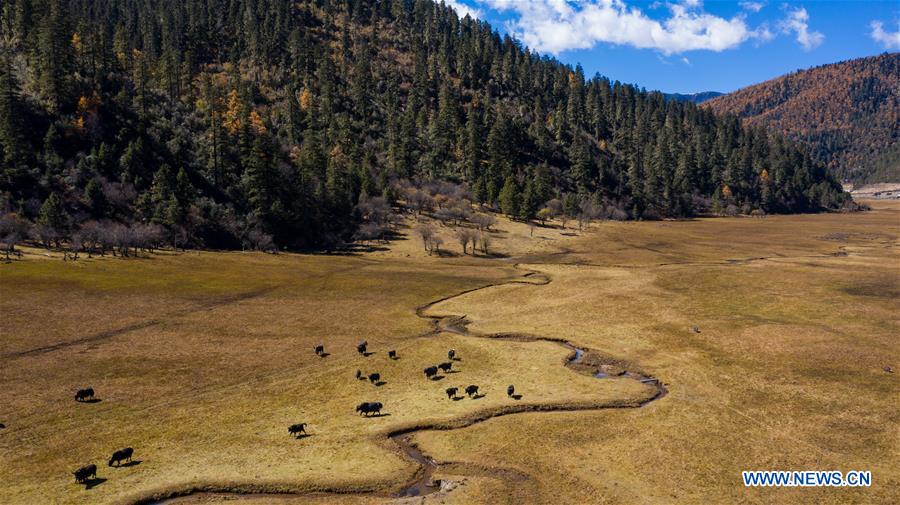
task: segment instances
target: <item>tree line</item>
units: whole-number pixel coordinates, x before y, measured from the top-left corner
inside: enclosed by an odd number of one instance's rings
[[[12,215],[5,223],[30,222],[47,244],[71,240],[85,225],[148,231],[152,227],[165,242],[177,246],[224,248],[254,247],[321,248],[384,233],[389,208],[418,205],[415,189],[446,181],[464,189],[470,202],[522,219],[547,219],[551,213],[624,219],[683,217],[702,213],[809,212],[852,205],[847,194],[805,150],[780,135],[741,126],[740,121],[597,75],[586,79],[583,70],[531,51],[481,21],[459,17],[449,7],[426,0],[9,0],[0,7],[2,53],[0,67],[0,211]],[[434,203],[444,215],[466,211]]]

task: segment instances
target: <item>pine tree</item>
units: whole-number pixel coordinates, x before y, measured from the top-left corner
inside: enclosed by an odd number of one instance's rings
[[[91,210],[92,216],[99,219],[107,216],[109,212],[109,202],[103,190],[102,184],[96,178],[89,181],[85,188],[84,197],[85,202]]]
[[[52,243],[59,248],[61,240],[67,236],[69,229],[69,217],[58,194],[54,192],[49,195],[47,199],[43,202],[37,217],[36,222],[40,230],[41,235],[48,247]]]
[[[511,217],[516,217],[519,215],[520,201],[520,191],[518,185],[514,176],[511,174],[506,177],[505,182],[499,194],[499,200],[501,211],[505,214]]]
[[[71,73],[74,66],[74,56],[71,43],[72,33],[68,26],[69,17],[64,0],[48,0],[47,10],[43,13],[41,24],[38,30],[37,65],[38,75],[38,83],[41,95],[51,112],[58,112],[70,102],[70,87]]]
[[[0,61],[0,158],[7,183],[11,186],[20,177],[12,172],[18,172],[18,168],[27,162],[31,154],[25,139],[25,108],[21,99],[19,83],[13,72],[11,58],[7,54]]]

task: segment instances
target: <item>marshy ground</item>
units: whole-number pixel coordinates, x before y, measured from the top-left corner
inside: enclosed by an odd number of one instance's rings
[[[428,255],[413,233],[373,252],[342,256],[203,252],[163,253],[132,259],[95,258],[64,262],[31,249],[24,260],[0,265],[0,386],[5,393],[0,410],[0,503],[128,503],[195,490],[214,491],[182,498],[186,502],[216,502],[236,497],[215,492],[242,491],[245,503],[383,503],[387,501],[439,503],[893,503],[900,501],[900,425],[898,376],[882,368],[900,368],[900,252],[900,204],[876,201],[870,213],[598,224],[583,232],[499,222],[492,257],[462,256],[447,234],[445,256]],[[750,469],[871,470],[872,488],[743,488],[739,472]],[[635,409],[658,393],[655,387],[627,377],[598,379],[563,366],[572,351],[553,341],[486,337],[501,335],[535,336],[584,346],[613,373],[626,369],[662,379],[669,394]],[[432,474],[444,487],[422,498],[395,497],[422,469],[387,437],[393,432],[424,427],[439,428],[413,432],[408,439],[438,464]],[[450,347],[462,358],[441,380],[427,381],[421,369],[444,361]],[[89,488],[75,483],[70,472],[87,463],[97,463],[101,480]],[[448,401],[444,388],[478,383],[485,397]],[[132,445],[136,464],[113,469],[105,464],[111,452]],[[352,411],[360,401],[383,401],[385,416],[364,419]],[[525,407],[597,409],[518,413],[491,418],[491,414]],[[92,386],[100,402],[75,403],[74,391]],[[381,387],[354,378],[355,370],[381,373]],[[286,427],[306,421],[309,437],[293,440]],[[433,317],[465,315],[464,322],[444,320],[436,332]],[[367,339],[372,356],[361,357],[354,346]],[[507,398],[506,385],[515,384],[521,400]],[[326,358],[312,351],[323,342]]]

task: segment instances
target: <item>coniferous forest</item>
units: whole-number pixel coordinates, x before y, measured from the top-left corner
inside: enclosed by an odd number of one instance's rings
[[[900,53],[885,53],[880,55],[829,64],[795,72],[704,102],[704,107],[719,113],[734,113],[741,117],[745,125],[760,126],[785,134],[809,147],[812,156],[823,163],[834,176],[857,183],[900,181],[900,131],[897,126],[900,103]]]
[[[351,239],[379,203],[389,206],[451,185],[457,196],[521,219],[533,219],[543,210],[573,214],[589,210],[597,218],[650,219],[710,214],[813,212],[853,205],[841,187],[805,149],[779,135],[741,125],[740,121],[600,76],[586,77],[583,70],[532,52],[478,20],[460,19],[451,8],[426,0],[6,0],[0,8],[0,205],[5,233],[31,233],[47,244],[125,232],[136,227],[152,227],[179,246],[220,248],[271,247],[302,249],[330,247]]]

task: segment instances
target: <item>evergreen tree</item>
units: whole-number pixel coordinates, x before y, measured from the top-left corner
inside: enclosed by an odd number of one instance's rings
[[[506,177],[505,182],[500,192],[499,197],[500,208],[503,213],[511,217],[515,217],[519,216],[520,202],[520,193],[518,185],[514,176],[511,174]]]
[[[67,235],[69,228],[69,217],[58,194],[54,192],[49,195],[42,205],[38,214],[36,221],[43,239],[48,246],[52,243],[58,248],[62,239]]]
[[[85,202],[91,210],[92,216],[96,218],[103,218],[109,215],[110,208],[110,204],[104,192],[100,181],[95,178],[90,181],[85,187],[84,198]]]

